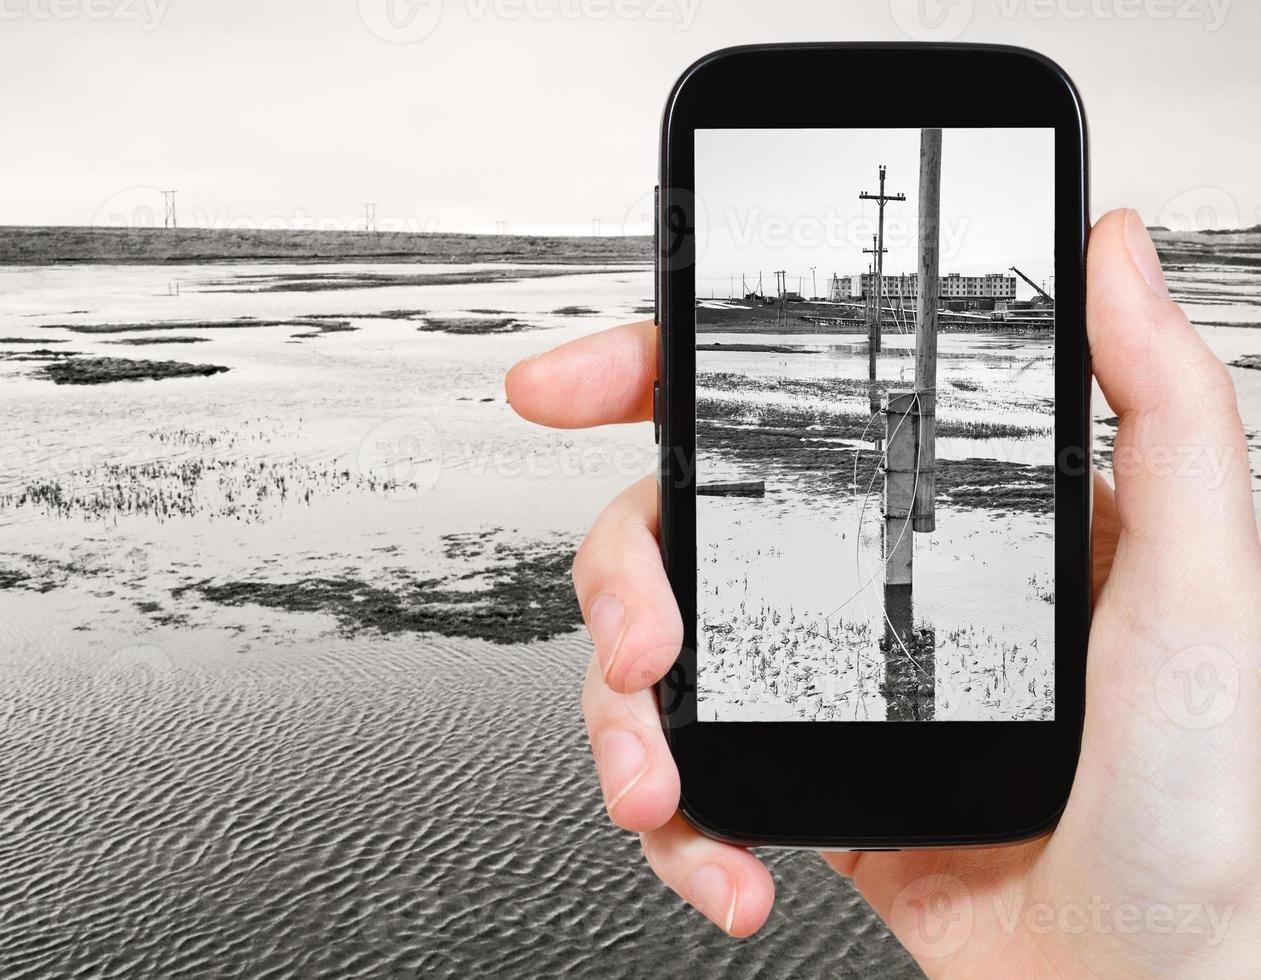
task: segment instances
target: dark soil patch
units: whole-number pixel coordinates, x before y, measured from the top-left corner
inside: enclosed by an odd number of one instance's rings
[[[353,332],[359,329],[345,320],[321,319],[312,320],[312,325],[316,328],[310,331],[291,335],[293,339],[307,339],[316,338],[329,333]]]
[[[438,332],[463,335],[484,335],[510,333],[530,329],[530,325],[512,318],[467,318],[453,317],[445,318],[429,317],[417,328],[424,332]]]
[[[294,612],[316,612],[334,615],[343,629],[352,633],[371,630],[386,635],[409,633],[435,633],[449,637],[477,638],[504,645],[545,639],[571,631],[582,622],[570,579],[574,542],[554,540],[522,546],[499,544],[489,553],[490,567],[448,579],[408,577],[401,573],[388,587],[363,581],[352,574],[308,578],[285,582],[232,581],[216,583],[205,581],[172,590],[174,598],[193,592],[212,602],[230,606],[254,605]],[[452,545],[459,550],[468,543]]]
[[[599,312],[589,306],[577,305],[569,305],[563,306],[552,311],[553,315],[562,316],[578,316],[593,315]]]
[[[840,495],[862,495],[870,491],[878,502],[883,481],[879,452],[872,449],[857,450],[832,438],[832,433],[803,433],[798,429],[770,428],[734,429],[701,419],[697,424],[697,443],[729,457],[766,478],[766,493],[772,496],[777,482],[788,483],[807,490]],[[936,460],[937,500],[957,507],[1050,514],[1054,503],[1053,468],[1049,465],[1032,465],[977,458]]]
[[[50,592],[60,584],[58,576],[54,573],[61,571],[78,571],[71,566],[62,566],[59,570],[52,561],[41,562],[32,555],[26,555],[22,558],[29,560],[40,574],[38,577],[26,571],[13,568],[0,568],[0,591],[9,590],[20,590],[44,594]]]
[[[36,344],[63,343],[68,342],[64,339],[28,338],[14,337],[8,338],[0,337],[0,345],[21,345]]]
[[[45,348],[39,348],[26,352],[0,352],[0,360],[18,362],[36,361],[41,362],[53,361],[77,356],[77,352],[71,351],[56,351]]]
[[[240,329],[282,327],[311,327],[320,332],[354,329],[344,319],[333,317],[303,317],[287,319],[258,319],[250,317],[228,320],[184,321],[158,321],[131,323],[71,324],[54,324],[44,325],[43,329],[63,329],[74,333],[91,335],[140,332],[156,332],[201,329]]]
[[[499,269],[420,273],[412,272],[331,272],[246,276],[223,281],[221,291],[242,293],[293,292],[318,292],[357,289],[430,286],[437,285],[485,285],[575,274],[572,270],[562,267],[551,269],[515,269],[509,268]],[[612,273],[613,269],[591,270],[592,274]]]
[[[160,337],[148,337],[120,338],[106,341],[105,343],[121,345],[140,346],[210,342],[212,338],[193,336],[164,336]]]
[[[1229,362],[1230,366],[1247,369],[1261,370],[1261,355],[1255,354],[1247,354]]]
[[[869,439],[884,433],[885,423],[883,417],[872,419],[871,413],[855,412],[814,412],[759,406],[755,415],[747,415],[747,409],[734,406],[730,402],[699,396],[697,400],[698,427],[703,423],[728,423],[728,434],[714,433],[719,442],[736,445],[751,432],[778,431],[800,438]],[[964,421],[938,416],[937,433],[940,438],[1025,438],[1046,434],[1050,429],[1049,421],[1046,430],[1037,427],[993,421]]]
[[[8,569],[0,569],[0,590],[7,590],[22,587],[30,581],[30,577],[27,573],[16,570]]]
[[[765,352],[785,354],[802,354],[817,353],[815,351],[799,347],[749,343],[739,343],[729,344],[714,343],[710,344],[697,344],[696,351],[747,352]]]
[[[199,376],[209,376],[228,371],[228,367],[206,364],[192,364],[183,362],[135,360],[105,357],[101,358],[78,358],[58,361],[41,368],[38,374],[51,380],[58,385],[87,385],[126,381],[157,380],[180,377]]]

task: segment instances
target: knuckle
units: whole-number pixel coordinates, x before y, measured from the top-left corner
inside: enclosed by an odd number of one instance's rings
[[[1201,369],[1201,391],[1204,402],[1205,410],[1219,417],[1229,417],[1238,415],[1238,406],[1237,393],[1234,382],[1226,365],[1211,355],[1206,357]]]

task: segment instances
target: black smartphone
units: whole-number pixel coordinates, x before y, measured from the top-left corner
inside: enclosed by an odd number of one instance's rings
[[[1067,800],[1079,753],[1090,606],[1090,375],[1085,327],[1086,139],[1082,105],[1066,73],[1042,56],[1010,47],[962,45],[807,44],[745,47],[716,52],[686,70],[664,112],[657,214],[659,385],[656,394],[663,556],[685,623],[684,649],[658,690],[666,734],[681,775],[682,814],[704,834],[739,844],[865,849],[1001,844],[1051,830]]]

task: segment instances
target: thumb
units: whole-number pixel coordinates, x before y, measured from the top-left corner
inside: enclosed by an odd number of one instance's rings
[[[1261,677],[1261,560],[1244,435],[1229,374],[1169,296],[1156,252],[1136,212],[1116,210],[1104,216],[1091,232],[1087,270],[1088,331],[1094,374],[1119,420],[1114,456],[1115,518],[1120,528],[1111,570],[1098,599],[1091,625],[1083,750],[1068,809],[1044,856],[1070,887],[1097,889],[1099,880],[1134,895],[1182,895],[1203,903],[1257,872],[1256,849],[1250,848],[1261,789]]]
[[[1103,393],[1120,418],[1113,456],[1117,514],[1128,557],[1147,567],[1145,576],[1164,576],[1169,587],[1196,585],[1202,592],[1205,575],[1221,574],[1221,587],[1239,586],[1256,574],[1261,557],[1253,508],[1246,442],[1230,375],[1168,294],[1157,253],[1136,211],[1119,209],[1104,216],[1092,230],[1088,256],[1088,333],[1094,371]]]

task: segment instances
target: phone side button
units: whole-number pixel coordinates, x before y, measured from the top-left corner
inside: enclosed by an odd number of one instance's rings
[[[661,390],[659,380],[655,380],[653,387],[653,415],[654,437],[655,443],[659,445],[661,440],[661,417],[660,400]]]

